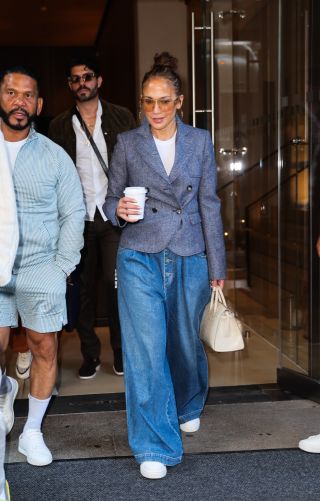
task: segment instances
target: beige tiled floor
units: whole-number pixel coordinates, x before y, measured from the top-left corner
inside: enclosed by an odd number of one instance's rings
[[[278,338],[280,329],[282,351],[284,355],[284,359],[280,363],[287,365],[287,358],[297,363],[300,367],[292,365],[296,370],[303,370],[307,371],[309,359],[307,329],[308,331],[308,320],[306,308],[292,311],[292,325],[290,329],[287,319],[283,318],[281,329],[279,320],[268,308],[257,301],[252,291],[247,288],[233,288],[232,281],[226,281],[225,294],[231,305],[238,313],[242,322],[244,322],[249,330],[257,333],[273,346],[279,346],[279,340]],[[284,315],[285,309],[282,313]]]
[[[102,364],[94,379],[88,380],[80,380],[77,374],[82,361],[82,357],[80,353],[80,344],[78,336],[76,332],[63,334],[61,346],[61,367],[59,376],[60,382],[59,395],[69,395],[88,394],[122,392],[124,391],[123,377],[115,375],[112,370],[113,358],[112,351],[109,340],[109,332],[108,328],[98,328],[97,332],[101,341],[102,350],[101,357]]]
[[[61,344],[59,358],[59,371],[57,381],[57,386],[60,396],[73,395],[124,392],[123,378],[115,375],[112,369],[112,352],[109,341],[109,335],[108,328],[98,328],[97,332],[101,340],[102,348],[101,361],[102,359],[102,365],[95,378],[90,380],[80,380],[77,374],[82,361],[82,357],[80,351],[80,343],[76,330],[71,333],[63,332],[61,340]],[[7,370],[9,375],[16,377],[15,372],[15,365],[16,355],[8,350],[7,359]],[[27,398],[29,391],[29,380],[18,380],[19,384],[19,389],[18,398]]]
[[[242,352],[226,353],[216,353],[208,350],[210,386],[225,386],[272,383],[276,381],[276,372],[278,353],[276,349],[263,338],[251,332],[249,337],[245,339],[245,348]],[[115,375],[112,370],[112,352],[109,341],[108,328],[98,328],[97,331],[102,343],[102,367],[93,380],[80,380],[76,374],[81,363],[80,346],[79,340],[76,332],[70,333],[63,333],[61,342],[60,367],[58,381],[59,395],[71,395],[124,392],[123,378]],[[26,398],[29,391],[29,381],[20,381],[19,398]],[[14,375],[15,355],[8,353],[8,373]]]

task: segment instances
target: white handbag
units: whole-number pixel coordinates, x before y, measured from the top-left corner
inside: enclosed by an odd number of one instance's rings
[[[219,286],[212,290],[211,300],[205,308],[200,327],[200,338],[210,347],[215,351],[220,352],[228,352],[240,350],[244,348],[244,343],[242,333],[240,327],[240,323],[236,318],[234,312],[228,308],[222,289]]]

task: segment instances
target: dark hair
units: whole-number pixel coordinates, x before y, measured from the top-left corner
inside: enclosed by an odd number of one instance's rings
[[[33,68],[27,66],[21,65],[15,65],[1,71],[0,74],[0,86],[1,86],[3,82],[6,75],[9,75],[15,73],[21,74],[29,77],[36,81],[38,93],[39,91],[39,78]]]
[[[149,71],[145,73],[142,82],[142,89],[149,80],[154,77],[162,77],[170,81],[174,88],[176,92],[177,96],[182,95],[182,84],[180,76],[177,72],[178,60],[168,52],[163,52],[159,54],[157,52],[154,57],[154,61],[153,65]]]
[[[89,68],[91,70],[98,76],[102,75],[101,74],[98,62],[96,58],[93,54],[83,54],[81,55],[77,55],[71,58],[71,59],[66,66],[66,75],[68,78],[71,74],[71,71],[74,66],[85,66]]]

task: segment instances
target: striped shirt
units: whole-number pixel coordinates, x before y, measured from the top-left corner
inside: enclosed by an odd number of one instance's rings
[[[67,275],[71,273],[80,259],[80,251],[83,245],[83,233],[85,210],[81,185],[79,177],[72,161],[63,149],[41,134],[31,130],[27,140],[18,153],[15,163],[13,174],[13,180],[16,197],[19,227],[19,245],[12,273],[17,273],[28,267],[37,265],[44,262],[54,261]]]

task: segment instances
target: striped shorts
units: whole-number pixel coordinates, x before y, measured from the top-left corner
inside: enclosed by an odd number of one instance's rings
[[[57,266],[54,262],[47,262],[36,266],[24,269],[17,274],[12,276],[11,281],[5,286],[0,288],[0,327],[18,327],[18,315],[20,316],[23,327],[33,330],[39,333],[46,333],[59,331],[67,323],[66,304],[65,296],[66,290],[66,276],[62,269]]]

